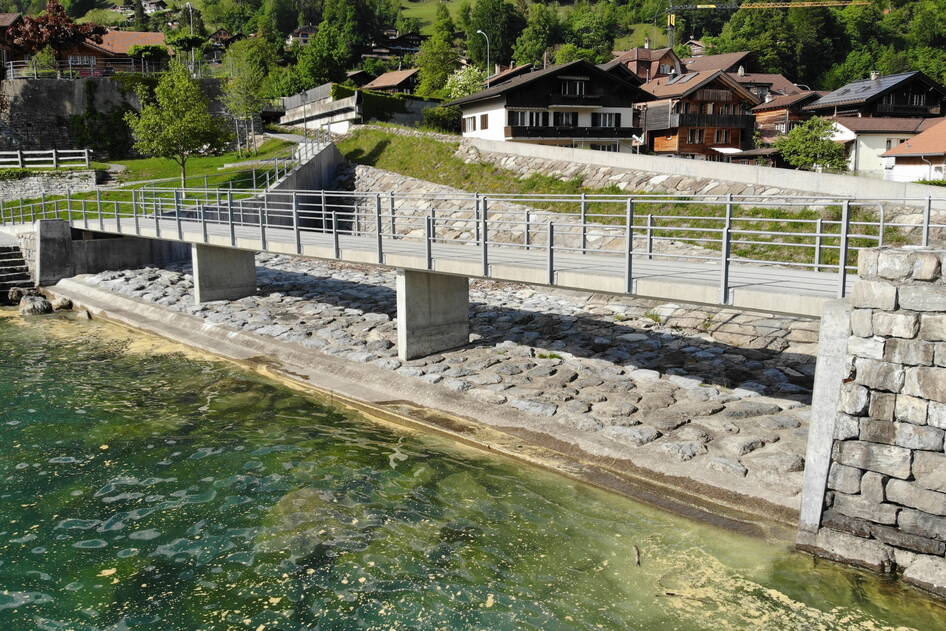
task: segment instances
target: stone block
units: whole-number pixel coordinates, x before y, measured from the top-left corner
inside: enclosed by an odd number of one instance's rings
[[[946,516],[946,494],[925,489],[916,484],[902,480],[893,479],[888,481],[886,488],[886,494],[888,501],[916,509],[928,514],[940,516]]]
[[[912,455],[911,451],[905,448],[891,445],[880,445],[867,442],[849,440],[839,444],[837,461],[845,465],[886,474],[899,479],[907,479],[911,474]]]
[[[861,477],[864,472],[859,469],[833,462],[829,471],[827,488],[851,495],[857,494],[861,488]]]
[[[922,314],[920,318],[920,325],[919,334],[922,339],[929,341],[946,341],[946,314]]]
[[[929,404],[927,400],[917,397],[901,394],[896,396],[895,410],[894,417],[897,421],[921,425],[926,425],[927,413]]]
[[[872,320],[873,312],[869,309],[856,309],[851,311],[851,333],[856,336],[864,338],[873,336]]]
[[[876,276],[878,273],[878,261],[880,249],[864,249],[859,251],[858,256],[858,276],[863,278]]]
[[[800,530],[796,542],[797,548],[804,551],[836,561],[850,563],[877,572],[889,572],[893,566],[893,557],[891,552],[885,545],[878,541],[866,539],[860,537],[826,528],[822,528],[815,534]]]
[[[934,355],[934,359],[933,363],[937,366],[946,367],[946,344],[942,343],[934,343],[935,350]]]
[[[895,337],[912,339],[916,336],[919,326],[919,320],[916,314],[902,313],[895,313],[878,311],[873,313],[872,318],[872,328],[873,334],[886,337]]]
[[[885,485],[888,479],[886,476],[875,472],[866,472],[861,479],[861,486],[860,491],[861,495],[869,501],[878,504],[882,503],[886,500],[885,493]]]
[[[928,556],[920,556],[906,569],[902,577],[903,581],[934,594],[942,598],[946,598],[946,560],[940,557]]]
[[[875,443],[881,443],[891,445],[895,444],[896,432],[895,423],[875,419],[865,418],[860,420],[860,429],[859,436],[860,440]]]
[[[870,401],[868,414],[870,417],[882,420],[894,420],[896,401],[899,395],[874,391],[870,393]]]
[[[914,455],[912,469],[916,484],[926,489],[939,492],[946,492],[946,454],[918,451]]]
[[[855,360],[856,382],[871,389],[892,392],[899,392],[902,388],[904,377],[904,368],[898,364],[870,359],[859,358]]]
[[[844,413],[852,415],[861,415],[867,410],[870,396],[870,391],[862,385],[854,383],[846,383],[842,385],[839,403],[839,410]]]
[[[933,344],[922,340],[890,339],[885,342],[882,359],[888,362],[909,365],[923,365],[928,366],[933,363],[934,349]]]
[[[939,278],[941,271],[941,262],[938,255],[928,252],[920,252],[915,254],[914,264],[911,277],[915,280],[933,281]]]
[[[929,402],[928,408],[927,421],[928,425],[942,429],[946,429],[946,404],[935,402]]]
[[[877,275],[883,278],[891,280],[903,280],[909,278],[912,273],[915,259],[912,252],[899,249],[886,249],[879,252],[877,263]]]
[[[848,354],[855,357],[879,360],[883,360],[885,355],[885,342],[883,338],[874,337],[866,338],[851,336],[848,342]]]
[[[941,541],[946,541],[946,518],[934,516],[920,511],[908,509],[900,510],[898,518],[898,526],[905,532]]]
[[[946,368],[936,367],[924,367],[911,367],[906,369],[902,392],[906,394],[920,397],[942,403],[946,403]]]
[[[838,413],[836,421],[833,436],[835,440],[842,441],[858,437],[860,431],[859,418],[847,415],[848,414]]]
[[[851,303],[854,308],[870,308],[891,311],[897,308],[897,286],[885,281],[858,279],[853,286],[851,294]]]
[[[828,528],[852,534],[861,537],[867,538],[871,537],[871,522],[861,519],[845,515],[834,510],[829,509],[824,512],[822,520],[822,526]]]
[[[887,524],[896,524],[900,507],[887,503],[880,503],[874,502],[861,495],[849,495],[836,492],[832,508],[836,511],[848,516],[863,519],[874,523]]]
[[[871,534],[878,540],[886,544],[924,554],[934,554],[942,556],[946,551],[946,543],[904,532],[895,527],[873,524],[871,528]]]
[[[936,428],[908,423],[895,423],[896,431],[895,444],[904,447],[915,450],[942,451],[944,443],[944,430]]]
[[[946,286],[935,284],[927,284],[923,285],[907,285],[900,287],[899,294],[900,308],[915,311],[931,312],[946,311]]]

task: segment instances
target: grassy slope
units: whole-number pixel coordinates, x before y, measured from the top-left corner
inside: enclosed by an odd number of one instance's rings
[[[583,187],[580,180],[563,181],[545,175],[534,175],[521,179],[513,172],[487,164],[468,164],[453,156],[458,144],[371,130],[360,130],[338,143],[339,149],[350,161],[469,191],[490,194],[526,194],[533,193],[556,194],[627,194],[616,187],[597,189]],[[637,216],[648,214],[690,218],[683,221],[674,220],[674,224],[708,229],[703,235],[656,230],[654,235],[666,237],[703,236],[716,240],[721,222],[717,219],[701,219],[697,217],[723,217],[726,209],[720,204],[684,203],[687,198],[683,197],[677,202],[639,203],[636,207]],[[819,211],[807,209],[753,208],[739,207],[735,212],[737,216],[758,218],[759,221],[736,223],[737,229],[779,232],[813,232],[812,225],[791,220],[839,219],[839,208],[834,207]],[[744,239],[771,239],[767,244],[733,244],[733,253],[741,257],[811,262],[812,250],[785,244],[813,244],[813,237],[781,234],[769,237],[742,235]],[[595,204],[593,212],[610,216],[596,217],[590,221],[619,225],[624,222],[625,203]],[[531,203],[533,207],[568,213],[577,213],[576,203]],[[876,220],[872,209],[856,209],[851,213],[855,221]],[[885,232],[885,242],[892,244],[904,239],[896,230],[888,228]],[[851,238],[852,247],[867,247],[877,245],[875,240]],[[826,264],[837,262],[838,256],[835,250],[825,250],[821,261]],[[838,246],[839,238],[824,237],[824,246]],[[839,226],[825,225],[824,232],[839,232]],[[876,234],[876,230],[861,227],[862,234]],[[718,249],[718,244],[704,242],[704,247]],[[657,218],[654,225],[662,225]]]
[[[634,24],[630,33],[615,40],[614,50],[626,50],[637,47],[643,47],[646,38],[650,38],[652,48],[662,48],[668,45],[669,40],[663,29],[653,24]]]
[[[217,169],[225,164],[243,161],[269,159],[276,157],[288,157],[291,152],[292,143],[276,139],[269,139],[262,144],[258,153],[250,156],[240,156],[234,152],[229,152],[218,156],[198,157],[189,160],[187,166],[188,176],[209,175],[216,175],[222,172]],[[126,181],[180,177],[180,168],[174,161],[164,158],[144,158],[140,159],[124,160],[114,162],[127,168],[122,179]]]

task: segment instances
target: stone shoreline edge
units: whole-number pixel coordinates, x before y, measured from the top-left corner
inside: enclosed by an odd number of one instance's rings
[[[355,363],[265,336],[234,330],[191,316],[85,284],[79,276],[43,289],[47,296],[69,298],[74,309],[130,329],[143,331],[205,352],[280,381],[324,400],[328,404],[347,408],[374,420],[442,435],[467,446],[499,454],[626,497],[639,502],[746,535],[793,544],[798,513],[790,508],[693,480],[636,465],[628,460],[594,453],[541,432],[534,417],[508,409],[496,414],[474,399],[368,365]]]

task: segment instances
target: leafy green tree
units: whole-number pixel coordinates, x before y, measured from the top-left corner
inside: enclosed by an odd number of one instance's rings
[[[442,32],[437,32],[431,37],[424,41],[417,56],[417,63],[419,68],[420,80],[417,91],[420,96],[429,97],[437,96],[444,87],[450,74],[460,66],[459,55],[452,43]]]
[[[834,125],[832,121],[819,117],[814,117],[804,123],[794,128],[787,134],[776,139],[775,146],[787,162],[798,169],[812,170],[819,168],[840,171],[846,170],[848,163],[844,146],[833,141]]]
[[[279,66],[275,66],[269,72],[263,82],[261,88],[261,95],[265,98],[275,98],[297,94],[301,92],[309,87],[299,73],[296,66],[287,67]]]
[[[138,94],[143,103],[141,113],[130,112],[126,114],[125,120],[131,129],[135,140],[135,148],[142,154],[167,158],[176,162],[181,168],[181,184],[186,187],[186,163],[194,156],[214,153],[222,150],[231,137],[224,122],[211,114],[208,100],[198,83],[183,64],[173,61],[169,71],[162,76],[154,91],[153,100],[144,89]]]
[[[458,99],[475,93],[483,89],[488,74],[482,69],[471,65],[462,68],[454,72],[447,80],[445,87],[445,91],[449,99]]]
[[[261,112],[266,102],[262,92],[263,83],[267,72],[267,62],[264,50],[269,47],[263,38],[241,40],[233,44],[224,57],[223,62],[226,78],[223,88],[223,101],[228,110],[235,118],[249,121],[250,137],[255,135],[254,123],[256,116]]]
[[[555,64],[562,64],[580,60],[592,61],[593,62],[597,59],[598,55],[597,51],[590,49],[580,48],[572,43],[567,43],[562,46],[556,51]]]
[[[396,26],[397,31],[401,34],[415,34],[420,33],[423,25],[422,21],[418,17],[402,16],[397,17]]]
[[[546,52],[555,44],[561,41],[561,26],[559,22],[557,13],[553,7],[541,4],[532,4],[529,9],[529,15],[526,27],[514,44],[514,60],[517,65],[541,63]]]
[[[611,52],[617,28],[616,15],[612,5],[604,2],[592,4],[585,0],[581,0],[568,16],[565,23],[565,41],[580,49],[591,50],[594,54],[586,59],[595,62],[603,62],[611,58]]]
[[[476,31],[483,31],[489,39],[489,64],[507,64],[512,58],[512,50],[515,42],[525,25],[525,21],[514,6],[505,0],[477,0],[471,11],[469,24],[466,31],[468,52],[471,59],[477,64],[485,67],[487,63],[487,48],[486,39]]]
[[[344,25],[339,26],[332,22],[326,20],[321,23],[318,33],[300,53],[297,67],[300,76],[307,87],[318,85],[328,82],[342,82],[346,77],[346,71],[353,58],[353,43],[350,37],[350,33],[346,31]]]
[[[456,26],[446,5],[443,1],[437,4],[437,7],[431,35],[441,34],[445,36],[449,41],[453,41],[456,30]]]

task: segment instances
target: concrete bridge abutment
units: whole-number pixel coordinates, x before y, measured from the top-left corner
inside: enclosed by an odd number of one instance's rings
[[[399,269],[397,273],[397,316],[398,356],[403,361],[417,358],[465,345],[469,342],[469,281],[467,277],[428,272]]]
[[[255,252],[221,247],[193,244],[191,248],[195,303],[199,303],[218,300],[234,300],[255,294],[257,290]]]

